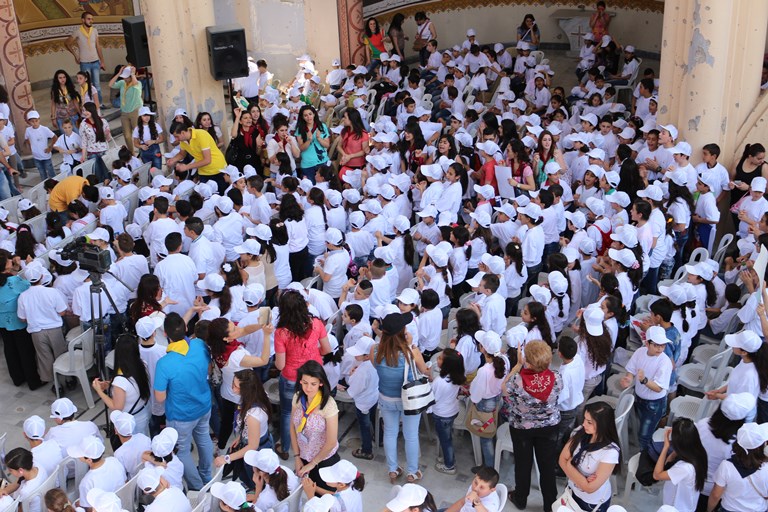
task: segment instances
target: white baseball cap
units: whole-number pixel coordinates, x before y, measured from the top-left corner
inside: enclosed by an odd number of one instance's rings
[[[29,439],[42,440],[44,436],[46,428],[45,427],[45,422],[40,416],[34,415],[26,419],[23,424],[23,429],[24,433]]]
[[[487,212],[483,211],[478,212],[472,212],[468,215],[477,222],[481,226],[485,228],[489,228],[491,224],[491,217]]]
[[[517,209],[518,214],[524,214],[530,218],[534,221],[538,220],[542,215],[542,209],[538,204],[530,203],[524,206],[519,206]]]
[[[737,443],[746,450],[751,450],[761,447],[768,439],[768,423],[761,424],[753,423],[746,423],[737,431]]]
[[[568,281],[562,273],[558,271],[553,271],[548,274],[548,281],[549,287],[552,293],[557,296],[563,296],[566,294],[568,286]]]
[[[148,115],[153,116],[157,115],[154,111],[153,113],[150,108],[146,106],[141,106],[138,112],[138,116]]]
[[[154,455],[158,457],[166,457],[174,450],[179,436],[177,430],[171,427],[166,427],[157,435],[152,439],[151,446],[151,450]]]
[[[386,504],[386,508],[393,512],[402,512],[413,507],[419,506],[423,504],[429,492],[422,486],[415,484],[405,484],[399,490],[395,498],[391,500]]]
[[[686,294],[685,289],[681,286],[677,284],[675,284],[668,286],[659,286],[658,290],[661,295],[667,298],[675,305],[680,306],[686,302]]]
[[[87,501],[94,511],[99,512],[122,512],[122,506],[120,498],[113,492],[108,492],[98,488],[92,488],[87,492],[86,497]]]
[[[767,180],[761,176],[758,176],[753,179],[750,185],[751,191],[765,193],[766,190]]]
[[[302,512],[329,512],[336,503],[337,502],[335,498],[332,494],[327,494],[320,496],[316,496],[307,501],[304,505]]]
[[[499,207],[494,207],[494,210],[502,213],[511,219],[515,218],[517,214],[515,207],[510,203],[505,203]]]
[[[112,200],[115,198],[114,194],[114,190],[110,187],[103,186],[105,187],[100,187],[99,190],[100,199],[105,200]]]
[[[671,124],[666,124],[668,125],[658,125],[658,128],[661,132],[661,130],[665,130],[669,132],[672,139],[672,140],[676,140],[678,137],[678,130],[675,126]]]
[[[600,307],[587,307],[584,311],[582,315],[584,319],[587,331],[590,335],[599,336],[603,334],[604,330],[603,322],[604,320],[604,313]]]
[[[26,118],[28,120],[34,119],[38,119],[40,118],[40,114],[35,110],[32,110],[28,112]]]
[[[444,251],[436,245],[431,245],[431,244],[426,247],[426,253],[438,267],[443,267],[447,266],[449,258],[449,254]]]
[[[99,436],[89,435],[80,440],[80,442],[67,448],[67,453],[70,457],[79,458],[98,459],[103,455],[105,448],[103,441]]]
[[[428,217],[437,218],[438,214],[438,212],[434,206],[430,205],[425,208],[419,212],[417,212],[417,216],[424,218]]]
[[[343,459],[329,467],[324,467],[319,470],[320,477],[324,482],[335,483],[341,483],[348,484],[352,482],[357,478],[358,470],[354,464],[347,460]]]
[[[354,212],[350,213],[349,220],[351,227],[358,229],[362,228],[365,224],[365,218],[364,213],[359,211]]]
[[[118,410],[114,410],[110,413],[109,418],[118,434],[127,437],[132,436],[134,430],[136,426],[135,420],[132,414]]]
[[[119,178],[120,180],[125,181],[127,182],[131,180],[132,174],[130,170],[129,169],[125,167],[121,167],[121,168],[113,170],[113,174]]]
[[[638,243],[637,229],[635,226],[627,224],[628,225],[623,225],[616,228],[615,232],[610,235],[611,240],[617,241],[623,244],[625,247],[632,248],[636,247]]]
[[[240,510],[247,501],[245,488],[241,484],[236,481],[231,481],[226,483],[218,482],[213,483],[210,489],[211,495],[225,503],[228,506],[235,510]],[[328,495],[334,503],[335,501],[332,495]]]
[[[342,244],[344,239],[343,235],[339,229],[331,227],[326,230],[325,235],[325,241],[331,245],[338,246]]]
[[[279,468],[280,464],[277,454],[271,449],[262,449],[260,450],[249,450],[245,453],[244,458],[245,463],[259,470],[271,475]]]
[[[137,487],[146,494],[150,494],[154,492],[160,484],[160,479],[166,469],[160,466],[152,466],[150,467],[145,467],[139,471],[137,481]]]
[[[206,275],[204,279],[197,281],[197,285],[200,289],[215,292],[220,292],[224,289],[225,285],[224,279],[221,275],[217,273],[218,274],[210,274]]]
[[[355,357],[369,354],[372,346],[375,342],[371,337],[367,336],[362,336],[354,345],[345,350],[345,355],[349,354],[350,356]]]
[[[566,219],[570,221],[576,228],[580,229],[584,229],[587,223],[587,219],[583,212],[576,210],[578,211],[572,212],[566,211],[564,215]]]
[[[533,300],[542,304],[547,305],[551,302],[552,298],[551,292],[548,288],[538,285],[532,285],[529,290],[530,295]]]
[[[648,341],[658,345],[663,345],[673,342],[667,338],[666,333],[664,328],[659,326],[652,326],[647,329],[646,334],[646,341]]]
[[[651,184],[643,190],[638,191],[637,194],[638,197],[650,199],[656,201],[661,201],[663,197],[663,193],[660,187],[655,184]]]
[[[621,138],[628,140],[634,140],[636,133],[634,129],[630,127],[626,127],[622,129],[623,130],[619,133],[618,137]]]
[[[415,305],[419,304],[420,297],[418,291],[412,288],[405,288],[397,297],[398,301],[408,305]]]
[[[622,191],[618,191],[604,197],[607,202],[617,204],[623,208],[626,208],[631,202],[628,194]]]
[[[163,326],[163,318],[160,316],[145,316],[136,321],[136,332],[138,336],[144,339],[150,339],[156,330]]]
[[[516,348],[524,343],[525,338],[528,334],[528,330],[524,324],[520,323],[507,331],[505,336],[506,338],[507,345],[512,348]]]
[[[500,335],[493,331],[486,331],[480,330],[475,333],[475,338],[485,350],[487,354],[494,356],[500,353],[502,345],[502,343]]]
[[[722,402],[720,407],[722,412],[727,418],[735,421],[744,419],[755,409],[756,403],[756,396],[748,392],[744,392],[740,393],[729,393]]]
[[[477,288],[485,274],[484,272],[477,272],[472,278],[468,279],[465,281],[470,287],[471,288]]]
[[[60,398],[51,403],[51,414],[50,418],[55,419],[64,419],[68,418],[73,415],[77,412],[77,408],[72,401],[68,398]]]
[[[686,156],[691,156],[692,150],[690,144],[684,141],[680,141],[673,148],[669,149],[672,154],[682,154]]]
[[[238,245],[233,248],[236,253],[240,254],[244,254],[259,255],[261,252],[261,244],[257,240],[253,239],[247,239],[240,245]]]
[[[124,79],[130,77],[133,73],[134,70],[132,66],[125,66],[123,70],[120,72],[119,77]]]
[[[263,285],[259,283],[251,283],[246,286],[243,292],[243,300],[246,305],[250,307],[255,307],[259,305],[264,299],[265,295],[265,290]]]
[[[376,215],[380,214],[382,211],[382,207],[379,201],[375,199],[368,199],[361,204],[359,208],[362,211],[370,213]]]
[[[754,353],[759,350],[763,343],[762,339],[753,331],[748,329],[746,329],[737,333],[726,335],[724,340],[727,345],[733,348],[738,348],[749,353]]]
[[[605,204],[603,200],[599,199],[596,197],[588,197],[585,203],[586,207],[596,216],[603,216],[605,208]]]
[[[234,205],[232,199],[227,196],[222,196],[217,200],[216,204],[216,208],[224,214],[228,214],[233,211]]]
[[[630,268],[637,264],[638,264],[637,260],[634,254],[630,249],[625,249],[617,250],[612,248],[608,250],[608,254],[610,258],[622,264],[625,268]]]
[[[598,120],[597,116],[593,113],[589,113],[585,115],[582,115],[578,118],[582,121],[586,121],[594,126],[598,126]]]

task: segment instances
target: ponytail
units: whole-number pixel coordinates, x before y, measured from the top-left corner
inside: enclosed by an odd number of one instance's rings
[[[703,281],[706,291],[706,306],[710,307],[714,306],[717,300],[716,290],[712,281],[705,280]]]
[[[358,472],[356,477],[355,480],[351,483],[350,487],[355,490],[361,492],[364,490],[365,484],[365,478],[363,473]]]
[[[278,500],[281,501],[285,500],[289,496],[288,481],[287,474],[281,466],[278,466],[275,472],[268,476],[268,483],[275,493]]]
[[[493,358],[492,363],[494,370],[494,374],[495,378],[499,379],[503,379],[506,373],[506,361],[503,356],[499,355],[495,355]]]

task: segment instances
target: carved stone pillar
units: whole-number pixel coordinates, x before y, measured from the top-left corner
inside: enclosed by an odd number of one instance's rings
[[[16,133],[17,140],[22,141],[26,124],[25,119],[26,113],[34,108],[26,63],[19,34],[17,20],[12,0],[0,0],[0,53],[0,73],[4,78],[6,88],[9,94],[9,103]],[[21,152],[22,144],[17,143],[17,146]]]
[[[365,57],[365,50],[363,44],[364,29],[363,8],[363,0],[337,0],[338,10],[339,36],[341,54],[340,59],[343,67],[352,64],[363,64]]]

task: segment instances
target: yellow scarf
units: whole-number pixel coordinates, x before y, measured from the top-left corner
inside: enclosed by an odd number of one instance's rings
[[[91,35],[93,27],[88,28],[87,32],[85,28],[81,23],[80,30],[84,36],[85,35],[87,42],[88,40],[88,45],[91,46]]]
[[[312,399],[308,407],[307,408],[306,398],[300,398],[300,404],[303,410],[302,417],[297,428],[297,433],[301,433],[305,427],[309,416],[316,408],[318,408],[322,400],[322,393],[317,392]]]
[[[185,339],[183,339],[178,341],[169,343],[166,350],[167,353],[173,352],[178,353],[184,356],[188,353],[189,349],[189,345]]]

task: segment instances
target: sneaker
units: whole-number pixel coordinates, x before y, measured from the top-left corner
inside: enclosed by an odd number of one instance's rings
[[[456,468],[448,468],[442,461],[437,463],[434,467],[437,471],[445,474],[452,475],[456,474]]]
[[[436,460],[437,463],[441,463],[441,465],[444,461],[444,457],[441,455],[442,456],[438,456]]]

